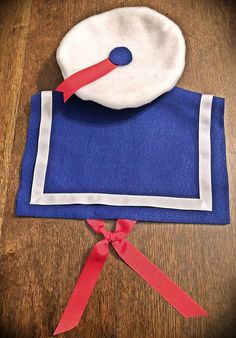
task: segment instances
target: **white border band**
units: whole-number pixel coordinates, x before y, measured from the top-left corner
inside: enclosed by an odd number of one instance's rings
[[[182,198],[159,196],[125,195],[117,194],[91,193],[44,193],[44,188],[50,145],[50,138],[52,122],[52,91],[45,91],[41,93],[41,118],[38,142],[38,148],[33,178],[30,204],[44,205],[97,204],[117,206],[128,206],[151,207],[190,210],[199,210],[212,211],[212,194],[211,171],[211,146],[210,133],[211,125],[212,95],[202,95],[199,112],[199,194],[200,198]]]

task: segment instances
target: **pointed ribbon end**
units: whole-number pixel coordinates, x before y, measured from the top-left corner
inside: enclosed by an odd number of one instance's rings
[[[66,331],[61,330],[57,327],[55,331],[53,332],[53,336],[55,336]]]
[[[60,322],[53,333],[53,336],[56,336],[57,335],[71,330],[77,326],[77,323],[76,325],[72,325],[68,326],[70,325],[60,324]]]
[[[62,89],[64,88],[60,88],[60,85],[54,90],[63,94],[63,102],[66,103],[70,97],[71,95],[66,92],[67,91]]]
[[[207,317],[208,316],[208,312],[202,308],[203,307],[198,306],[198,309],[194,311],[191,314],[191,312],[187,314],[184,314],[184,316],[186,319],[191,318],[203,317]]]
[[[55,336],[63,332],[64,331],[61,331],[57,329],[53,332],[53,336]]]
[[[69,98],[65,96],[65,93],[63,97],[64,103],[66,103],[67,102]]]
[[[202,308],[201,309],[196,315],[192,316],[195,317],[207,317],[208,316],[208,312]]]

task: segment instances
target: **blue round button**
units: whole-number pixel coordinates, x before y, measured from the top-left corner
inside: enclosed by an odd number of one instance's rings
[[[111,51],[109,55],[109,59],[112,63],[116,65],[121,66],[129,64],[132,60],[132,54],[130,50],[128,48],[124,47],[116,47]]]

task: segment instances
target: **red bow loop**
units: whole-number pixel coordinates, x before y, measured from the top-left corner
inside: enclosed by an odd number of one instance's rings
[[[95,233],[102,234],[104,229],[105,229],[105,224],[103,220],[93,219],[88,219],[87,222],[94,231]]]
[[[119,233],[121,237],[121,239],[128,237],[129,233],[130,234],[134,227],[137,221],[124,219],[118,219],[116,224],[116,228],[115,233]]]

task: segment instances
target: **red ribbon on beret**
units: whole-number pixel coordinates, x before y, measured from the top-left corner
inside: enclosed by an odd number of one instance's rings
[[[104,264],[108,256],[109,250],[109,244],[111,244],[121,259],[135,271],[151,286],[177,310],[182,315],[186,318],[193,317],[207,316],[207,312],[186,293],[182,290],[158,268],[152,263],[135,247],[125,238],[131,233],[136,221],[121,219],[117,219],[116,228],[114,232],[105,230],[105,225],[103,220],[93,220],[91,219],[86,221],[96,233],[103,235],[104,239],[95,244],[85,264],[75,287],[58,325],[53,335],[65,332],[73,328],[78,325],[91,295]]]
[[[98,63],[86,68],[79,71],[73,74],[64,80],[56,89],[56,91],[62,92],[64,96],[64,102],[65,102],[78,90],[84,86],[92,82],[93,82],[109,73],[110,72],[118,66],[114,64],[109,60],[111,59],[107,58],[106,59]]]

